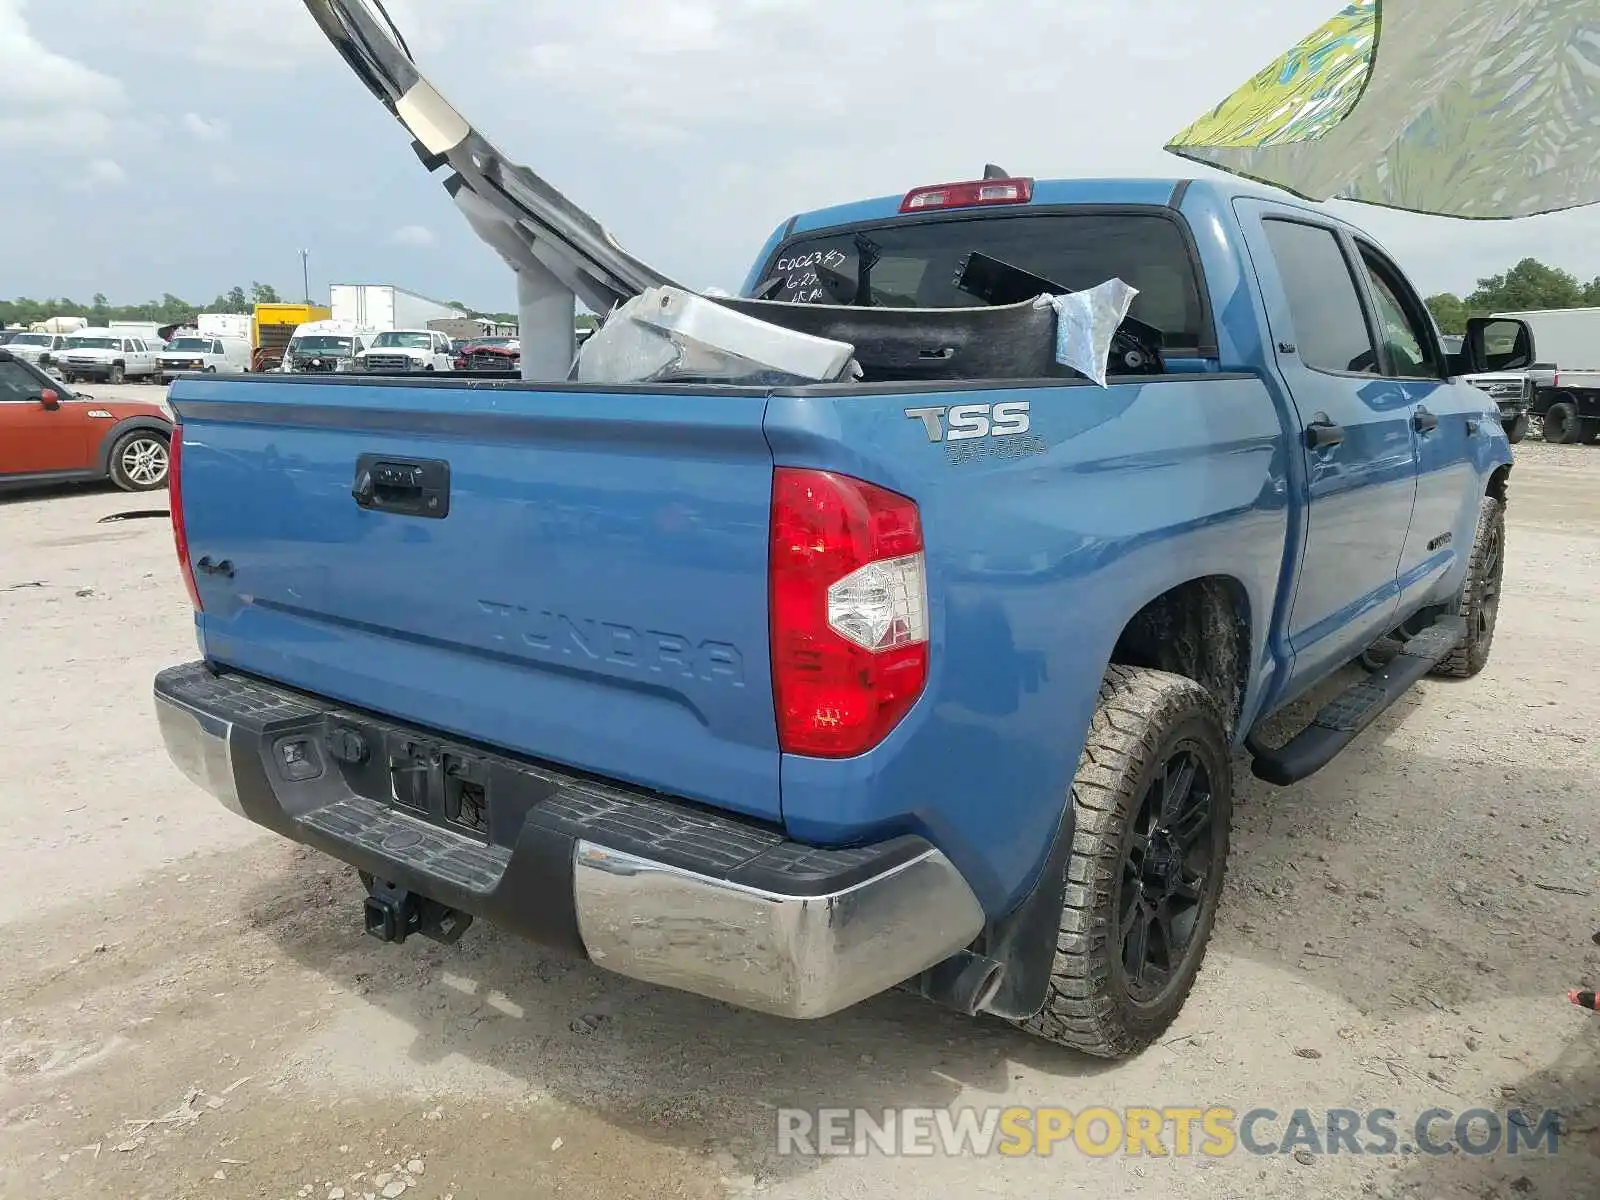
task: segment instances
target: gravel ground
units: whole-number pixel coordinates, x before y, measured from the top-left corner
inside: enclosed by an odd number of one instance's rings
[[[1600,1019],[1565,1004],[1566,988],[1599,981],[1596,820],[1600,629],[1590,617],[1600,586],[1600,451],[1527,442],[1513,477],[1508,578],[1494,660],[1475,681],[1425,681],[1319,777],[1286,791],[1242,783],[1229,885],[1206,971],[1171,1038],[1132,1062],[1109,1066],[894,995],[815,1024],[789,1024],[619,979],[477,925],[460,945],[383,947],[360,933],[359,883],[338,863],[263,835],[187,785],[160,751],[147,691],[157,669],[194,656],[190,619],[164,521],[96,522],[149,500],[88,488],[0,499],[0,698],[7,715],[0,811],[0,1197],[601,1197],[1057,1196],[1563,1198],[1600,1195]],[[1558,1155],[1089,1157],[1074,1150],[1013,1159],[777,1158],[773,1107],[998,1105],[1391,1108],[1406,1121],[1428,1109],[1560,1108],[1567,1130]]]

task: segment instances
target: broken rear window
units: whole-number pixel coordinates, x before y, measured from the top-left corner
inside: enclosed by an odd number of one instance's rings
[[[964,260],[973,250],[1078,291],[1117,276],[1139,290],[1129,315],[1161,329],[1167,349],[1196,349],[1211,343],[1194,264],[1181,227],[1170,217],[1140,213],[1056,212],[971,216],[932,221],[895,222],[801,236],[780,247],[767,272],[772,299],[800,303],[841,304],[863,303],[883,307],[956,308],[983,303],[956,285]],[[863,262],[868,266],[865,291],[861,288]]]

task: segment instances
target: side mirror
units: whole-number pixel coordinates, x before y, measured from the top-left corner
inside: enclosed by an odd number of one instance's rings
[[[39,402],[44,409],[53,411],[60,409],[60,396],[54,389],[46,388],[39,393]]]
[[[1459,365],[1458,374],[1526,370],[1535,363],[1535,348],[1533,332],[1527,323],[1516,318],[1469,318],[1461,353],[1453,358],[1452,366]]]

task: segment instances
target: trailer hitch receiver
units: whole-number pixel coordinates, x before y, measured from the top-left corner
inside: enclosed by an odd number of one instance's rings
[[[364,927],[367,934],[387,943],[403,943],[413,934],[448,945],[457,942],[472,922],[473,917],[386,881],[374,880],[368,886],[369,894],[364,904]]]

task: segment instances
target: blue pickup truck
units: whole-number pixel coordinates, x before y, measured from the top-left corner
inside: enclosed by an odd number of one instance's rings
[[[475,915],[623,974],[788,1017],[820,1017],[897,986],[1099,1056],[1136,1053],[1171,1023],[1195,981],[1217,910],[1227,856],[1234,748],[1247,748],[1257,777],[1285,785],[1312,775],[1425,673],[1471,676],[1485,665],[1496,626],[1510,450],[1491,400],[1460,376],[1532,362],[1531,334],[1517,323],[1475,321],[1461,353],[1448,357],[1416,291],[1378,243],[1319,209],[1210,181],[1022,181],[1017,186],[949,185],[796,216],[775,232],[750,271],[747,297],[822,261],[853,287],[852,304],[945,315],[985,311],[956,281],[973,253],[1076,289],[1116,276],[1138,289],[1132,323],[1159,332],[1159,358],[1097,386],[1075,373],[967,378],[941,354],[841,383],[794,386],[541,383],[515,379],[185,378],[173,386],[172,516],[204,660],[163,671],[154,682],[160,727],[175,763],[240,815],[360,869],[369,932],[454,940]],[[1357,659],[1369,667],[1282,746],[1257,737],[1262,721]]]
[[[708,299],[673,289],[540,178],[506,160],[422,78],[396,33],[350,0],[305,0],[332,43],[406,129],[472,227],[518,273],[521,377],[184,377],[172,387],[171,513],[202,658],[156,676],[155,705],[168,752],[185,774],[243,817],[358,868],[366,930],[385,941],[458,939],[477,916],[632,977],[790,1018],[818,1018],[895,987],[1104,1058],[1137,1053],[1173,1022],[1200,971],[1226,869],[1236,749],[1269,784],[1289,785],[1318,771],[1423,675],[1473,676],[1488,661],[1499,604],[1510,449],[1492,400],[1463,376],[1532,364],[1532,333],[1519,321],[1476,320],[1450,355],[1415,290],[1377,242],[1318,209],[1245,188],[1200,181],[1036,181],[1002,172],[792,217],[760,249],[740,297]],[[1067,310],[1108,283],[1137,290],[1088,369],[1061,350]],[[1262,739],[1263,722],[1320,684],[1335,692],[1287,742]],[[574,361],[573,296],[609,317]],[[838,374],[746,368],[829,357]]]

